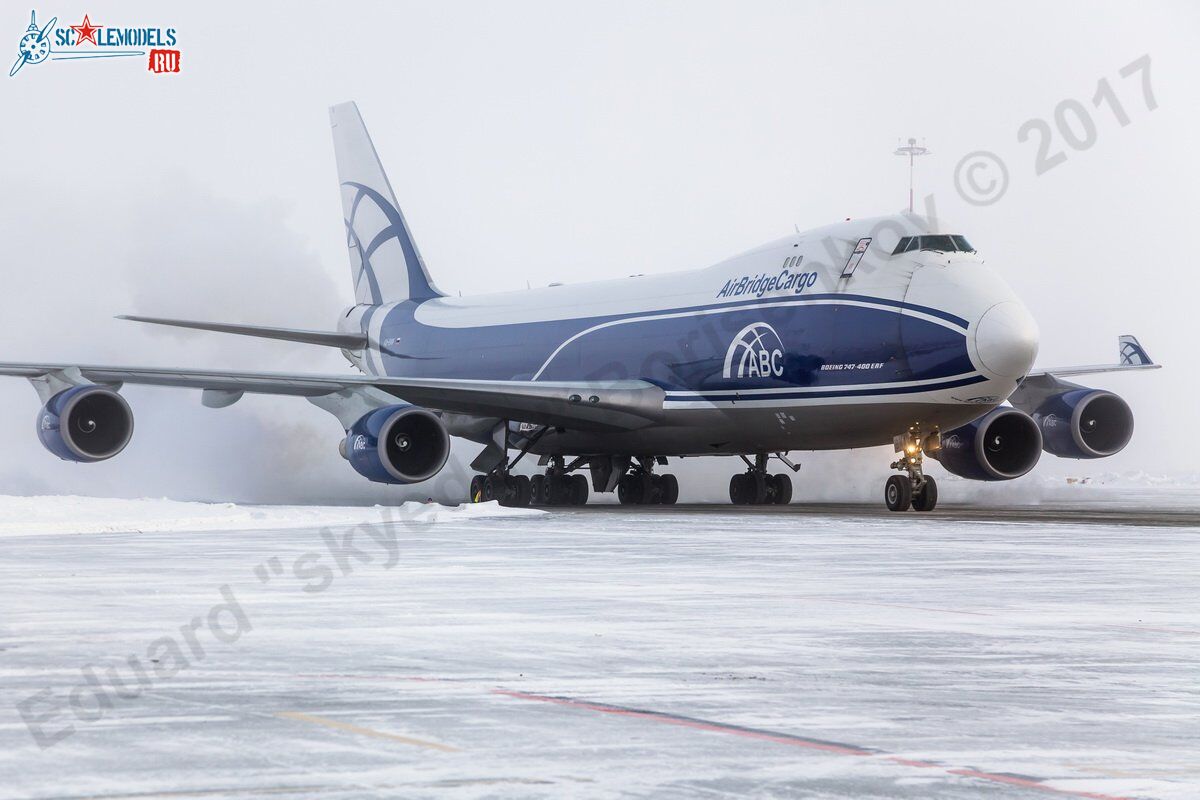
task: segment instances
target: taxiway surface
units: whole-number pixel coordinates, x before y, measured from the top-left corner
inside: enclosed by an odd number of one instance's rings
[[[947,507],[930,516],[890,515],[873,508],[795,506],[785,509],[595,507],[526,518],[424,522],[416,517],[364,528],[38,535],[0,539],[0,798],[291,797],[733,797],[874,798],[1083,797],[1192,798],[1200,796],[1200,527],[1194,514],[1104,507],[1002,511]]]

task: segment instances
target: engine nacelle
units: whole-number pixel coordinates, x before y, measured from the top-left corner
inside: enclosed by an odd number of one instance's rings
[[[450,451],[450,438],[442,421],[430,411],[412,406],[396,405],[378,409],[362,417],[349,429],[341,447],[343,454],[358,473],[376,483],[409,484],[424,481],[436,475],[447,461]]]
[[[1108,391],[1078,388],[1049,398],[1042,402],[1032,414],[1041,431],[1046,451],[1060,457],[1079,459],[1089,459],[1110,456],[1122,450],[1131,439],[1134,426],[1133,415],[1129,406],[1122,398]]]
[[[53,396],[38,413],[38,437],[47,450],[62,459],[77,462],[90,463],[109,459],[122,451],[130,440],[133,430],[133,416],[129,405],[119,393],[108,387],[97,385],[83,385],[67,389]]]
[[[994,481],[1015,479],[1028,473],[1037,463],[1042,452],[1043,440],[1038,424],[1028,414],[1013,408],[1000,406],[981,418],[940,436],[939,449],[926,449],[926,453],[937,460],[951,473],[968,479]]]

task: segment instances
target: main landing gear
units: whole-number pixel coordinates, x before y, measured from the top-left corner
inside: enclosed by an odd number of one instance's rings
[[[923,474],[923,448],[925,440],[918,428],[914,426],[903,435],[895,438],[896,451],[901,454],[900,458],[891,464],[892,469],[904,471],[905,475],[893,475],[886,481],[884,496],[888,509],[895,512],[906,511],[910,508],[924,512],[931,511],[936,507],[938,496],[936,480]],[[938,435],[936,431],[929,437],[937,441]]]
[[[781,473],[773,475],[767,473],[768,454],[758,453],[753,462],[742,456],[748,467],[747,472],[735,475],[730,479],[729,491],[731,503],[738,505],[771,504],[787,505],[792,499],[792,482],[790,476]]]
[[[586,504],[589,496],[589,485],[586,475],[579,473],[570,474],[570,471],[578,466],[582,460],[578,459],[569,466],[564,465],[563,456],[553,456],[545,474],[532,476],[531,483],[532,494],[530,504],[537,506],[549,506],[568,505],[581,506]]]
[[[503,506],[518,507],[531,506],[580,506],[586,504],[589,494],[588,478],[581,473],[569,474],[583,461],[578,459],[570,465],[565,465],[562,456],[553,456],[545,474],[530,477],[523,475],[513,475],[510,471],[521,456],[509,463],[504,462],[486,475],[477,475],[472,478],[470,488],[471,503],[497,501]]]
[[[617,485],[618,500],[622,504],[655,504],[674,505],[678,500],[679,485],[676,477],[672,474],[656,475],[653,471],[656,459],[652,458],[638,458],[638,464],[633,469],[621,476]]]

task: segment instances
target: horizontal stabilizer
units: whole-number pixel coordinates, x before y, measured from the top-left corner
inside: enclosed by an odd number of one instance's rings
[[[122,315],[118,319],[175,327],[250,336],[316,345],[335,347],[347,350],[361,350],[367,346],[367,336],[361,333],[320,331],[248,325]]]

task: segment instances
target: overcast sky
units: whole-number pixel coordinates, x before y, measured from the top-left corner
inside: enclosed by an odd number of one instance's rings
[[[1164,371],[1093,379],[1131,401],[1139,429],[1124,454],[1093,465],[1043,458],[1041,473],[1194,472],[1198,286],[1192,239],[1197,220],[1200,6],[1193,2],[972,4],[962,3],[685,3],[207,3],[188,6],[127,2],[38,6],[39,21],[158,27],[176,27],[183,66],[179,75],[151,75],[139,59],[45,62],[0,79],[0,292],[2,360],[52,360],[321,371],[349,369],[334,351],[189,333],[149,331],[111,317],[139,313],[326,328],[352,299],[327,117],[329,104],[356,99],[427,262],[442,289],[467,293],[702,267],[791,230],[895,211],[906,203],[907,164],[892,154],[899,137],[922,137],[932,152],[917,169],[918,207],[926,196],[1012,284],[1040,321],[1042,365],[1111,362],[1121,333],[1136,333]],[[302,401],[252,397],[222,412],[200,408],[196,392],[130,388],[139,430],[125,455],[99,466],[65,465],[40,449],[33,430],[38,401],[26,381],[0,382],[0,492],[53,492],[272,500],[394,498],[362,481],[336,456],[337,421]],[[1010,175],[1007,193],[989,206],[970,205],[955,192],[955,165],[978,149],[1002,158]],[[1018,132],[1028,120],[1044,120],[1061,163],[1037,176],[1038,132],[1020,142]],[[1066,110],[1079,150],[1057,128],[1055,108],[1076,99],[1095,127],[1092,135]],[[14,58],[30,9],[9,3],[0,16]],[[1122,78],[1121,68],[1148,54],[1155,110],[1148,109],[1141,72]],[[809,471],[797,486],[797,498],[816,492],[822,472]],[[887,453],[871,451],[872,481],[885,475]],[[1103,79],[1119,106],[1092,103]],[[822,461],[836,477],[855,455]],[[724,460],[713,467],[717,485],[734,469]]]

